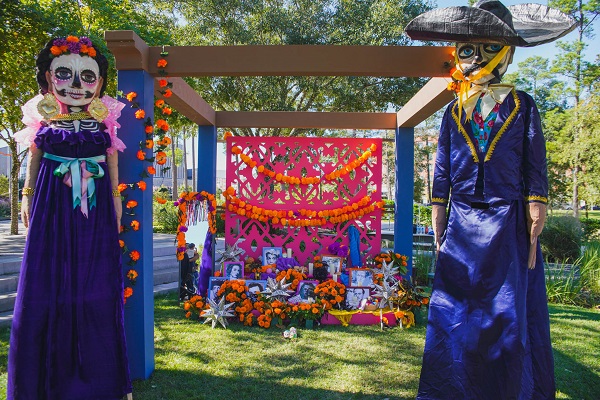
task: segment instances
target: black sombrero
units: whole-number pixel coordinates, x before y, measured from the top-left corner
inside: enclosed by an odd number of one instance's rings
[[[576,25],[575,20],[561,11],[538,4],[523,4],[505,7],[499,0],[480,0],[473,7],[463,6],[457,6],[436,9],[422,14],[412,20],[404,30],[412,40],[484,43],[496,43],[513,46],[529,47],[551,42],[565,35],[574,29]]]

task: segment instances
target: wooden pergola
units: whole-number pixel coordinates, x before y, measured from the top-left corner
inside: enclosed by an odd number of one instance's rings
[[[454,95],[446,89],[449,79],[453,48],[444,47],[302,45],[274,46],[246,45],[242,46],[190,46],[168,47],[168,68],[173,94],[168,101],[171,106],[198,126],[198,177],[197,188],[212,193],[216,192],[216,164],[217,128],[301,128],[346,129],[386,129],[395,131],[396,151],[396,197],[394,248],[397,253],[412,255],[412,197],[414,181],[414,127],[448,103]],[[389,77],[427,77],[431,78],[415,96],[396,113],[314,112],[240,111],[217,111],[180,77],[214,76],[366,76]],[[126,312],[126,330],[128,339],[128,349],[132,378],[147,379],[154,368],[153,332],[152,225],[143,222],[152,221],[152,193],[136,191],[129,198],[139,201],[138,212],[142,221],[141,234],[131,241],[143,256],[138,263],[140,276],[135,288],[143,294],[128,301]],[[115,57],[118,74],[118,89],[126,93],[134,90],[138,95],[137,100],[151,119],[159,74],[157,64],[164,47],[150,47],[132,31],[106,31],[105,37],[108,47]],[[132,183],[140,179],[134,165],[139,142],[145,140],[144,126],[133,116],[134,110],[126,107],[122,114],[120,136],[128,147],[121,159],[119,171],[121,181]]]

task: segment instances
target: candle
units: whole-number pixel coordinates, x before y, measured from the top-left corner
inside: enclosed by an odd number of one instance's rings
[[[334,282],[338,282],[339,280],[339,278],[340,274],[333,274],[333,280]]]
[[[334,275],[335,271],[335,266],[333,265],[329,265],[329,273],[330,275]]]
[[[292,250],[293,249],[289,248],[287,250],[287,258],[291,258],[292,256]]]
[[[309,263],[308,266],[308,275],[311,276],[313,275],[313,271],[314,265],[313,263]]]

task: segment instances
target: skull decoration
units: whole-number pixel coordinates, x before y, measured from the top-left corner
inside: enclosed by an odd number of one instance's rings
[[[78,54],[65,54],[53,59],[50,66],[50,70],[46,72],[46,78],[49,84],[49,91],[54,94],[58,101],[69,106],[74,106],[81,107],[90,103],[93,99],[99,95],[103,80],[99,73],[99,68],[97,62],[91,57],[85,56],[83,57]]]

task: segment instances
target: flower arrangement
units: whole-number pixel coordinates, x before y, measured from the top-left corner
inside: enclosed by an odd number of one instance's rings
[[[289,314],[291,319],[306,320],[316,320],[322,317],[325,311],[325,305],[319,298],[316,302],[312,303],[300,303],[296,305],[291,306]]]
[[[349,253],[349,247],[345,245],[342,245],[338,242],[334,242],[328,246],[328,250],[330,254],[345,258],[348,257]]]
[[[221,298],[225,298],[226,303],[234,303],[233,309],[241,322],[245,322],[248,316],[254,308],[252,302],[247,295],[248,288],[243,280],[230,280],[223,283],[217,292],[217,297]]]
[[[384,260],[388,264],[392,263],[394,267],[398,268],[399,273],[403,275],[407,273],[407,263],[408,257],[394,252],[391,250],[386,253],[382,253],[378,255],[374,258],[376,268],[382,269]]]
[[[75,54],[86,55],[95,58],[97,53],[90,39],[83,36],[79,38],[71,35],[64,38],[59,38],[54,40],[50,49],[51,57],[57,57],[64,54]]]
[[[321,283],[314,288],[314,292],[323,305],[325,310],[329,310],[335,306],[340,309],[342,308],[344,297],[346,291],[346,287],[341,283],[330,280]]]
[[[431,289],[427,287],[417,286],[411,280],[401,279],[398,286],[399,289],[397,293],[398,297],[396,301],[399,309],[409,310],[415,307],[428,306],[431,293]]]
[[[305,280],[307,276],[303,273],[297,270],[291,268],[286,270],[279,272],[276,277],[276,281],[280,281],[285,278],[287,282],[291,282],[290,290],[296,290],[300,281]]]
[[[206,307],[206,303],[202,297],[203,296],[195,295],[188,300],[183,303],[183,307],[186,312],[185,317],[189,319],[191,315],[195,315],[199,318],[202,312]]]

